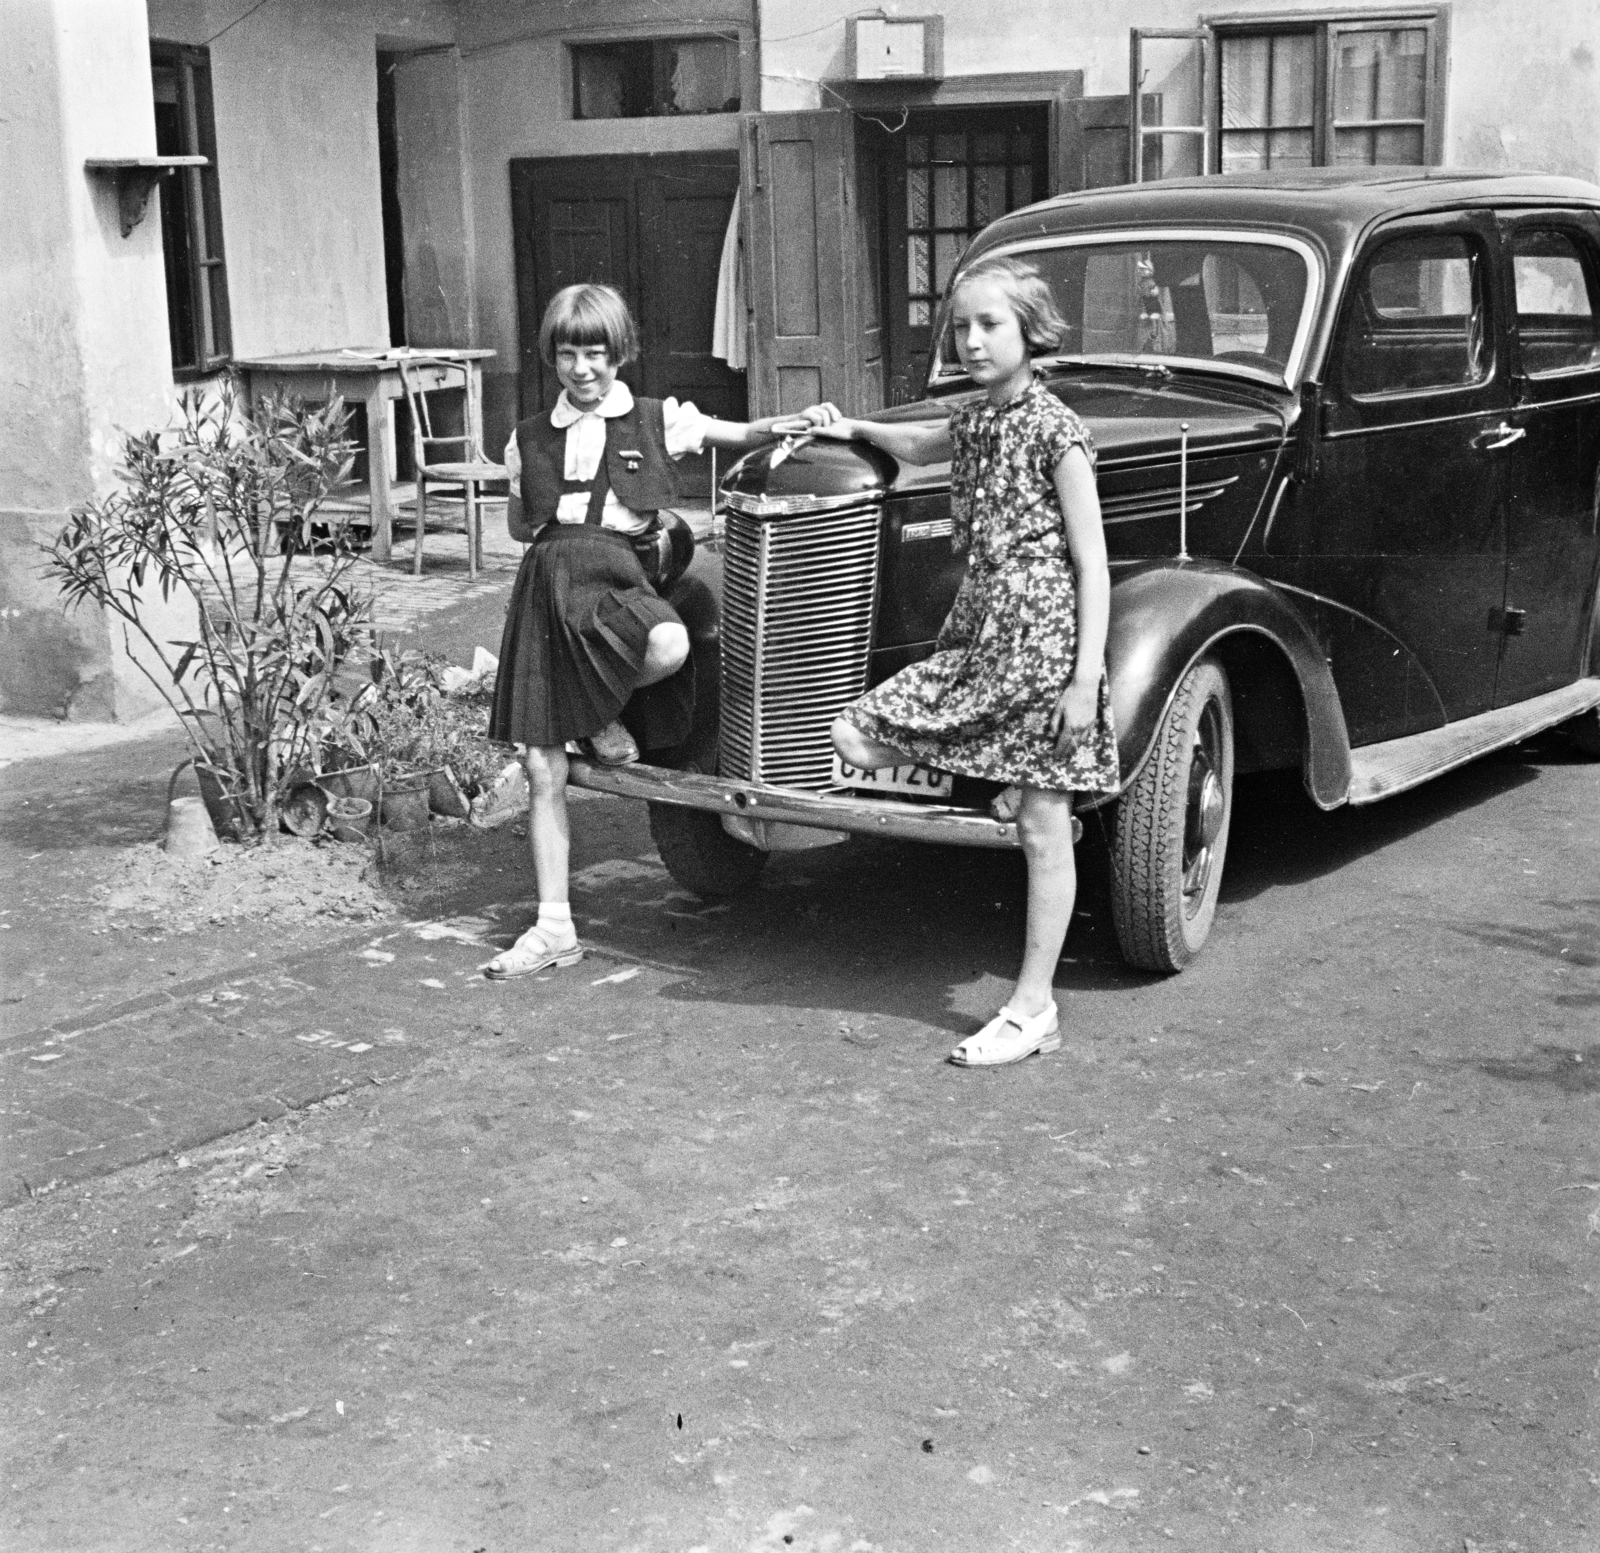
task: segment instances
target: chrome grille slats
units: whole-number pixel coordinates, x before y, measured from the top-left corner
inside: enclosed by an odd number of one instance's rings
[[[866,688],[878,570],[881,507],[875,504],[762,521],[738,510],[729,511],[723,545],[725,588],[721,633],[722,679],[721,770],[725,774],[782,786],[817,790],[831,785],[832,753],[827,730],[842,705]]]

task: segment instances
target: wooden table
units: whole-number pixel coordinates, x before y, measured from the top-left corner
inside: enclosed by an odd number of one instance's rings
[[[263,397],[276,391],[317,403],[339,396],[366,406],[367,441],[373,560],[388,561],[391,552],[395,511],[389,472],[395,455],[388,405],[405,394],[398,364],[402,357],[423,361],[429,358],[468,364],[467,430],[480,447],[482,436],[481,362],[497,354],[488,348],[403,348],[351,347],[238,360],[235,365],[245,378],[252,407]],[[421,365],[416,373],[425,387],[440,386],[438,370]]]

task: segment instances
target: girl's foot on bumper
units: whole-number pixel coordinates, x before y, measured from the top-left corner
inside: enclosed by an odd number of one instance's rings
[[[1058,1012],[1053,1002],[1037,1015],[1029,1017],[1018,1016],[1010,1008],[1002,1008],[996,1017],[975,1034],[960,1042],[951,1052],[948,1060],[955,1065],[968,1067],[1002,1065],[1018,1062],[1035,1053],[1053,1052],[1061,1046]]]
[[[615,720],[584,741],[596,763],[603,766],[618,766],[636,762],[640,757],[640,751],[633,737],[619,721]]]
[[[533,974],[552,967],[572,965],[580,961],[585,953],[570,925],[565,934],[557,934],[548,929],[536,926],[523,933],[512,947],[498,955],[482,968],[486,977],[493,980],[506,980]]]
[[[992,818],[1002,823],[1015,823],[1020,810],[1022,791],[1020,786],[1012,785],[1007,787],[990,801],[989,812]]]

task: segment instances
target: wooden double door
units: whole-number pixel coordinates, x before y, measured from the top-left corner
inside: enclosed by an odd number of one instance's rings
[[[637,394],[692,400],[704,413],[741,421],[747,412],[744,376],[711,354],[720,260],[740,175],[736,152],[512,160],[511,173],[519,327],[522,415],[553,406],[560,388],[553,368],[539,357],[538,329],[546,305],[563,286],[580,282],[609,282],[627,298],[640,330],[642,354],[620,374]]]

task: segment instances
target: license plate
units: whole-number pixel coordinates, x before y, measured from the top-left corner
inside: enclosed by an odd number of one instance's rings
[[[948,799],[953,791],[953,778],[950,773],[938,771],[919,765],[909,765],[871,770],[863,770],[846,763],[835,753],[833,760],[833,778],[835,785],[873,792],[892,793],[919,797]]]

